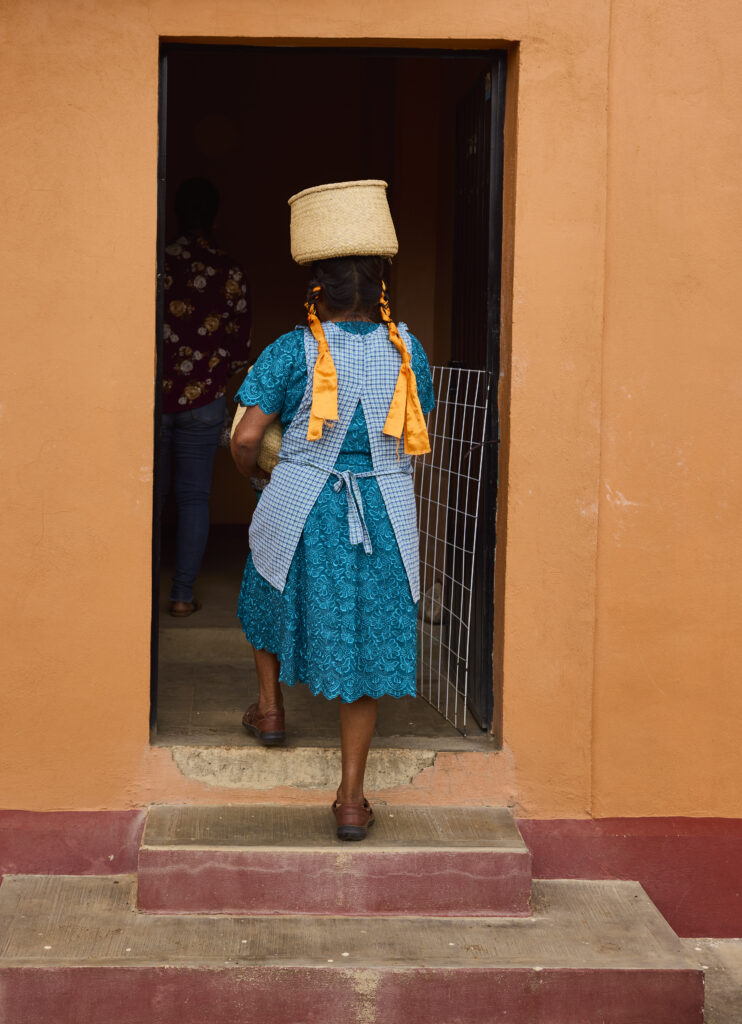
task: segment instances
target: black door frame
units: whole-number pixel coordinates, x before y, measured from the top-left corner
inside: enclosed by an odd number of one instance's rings
[[[503,217],[504,195],[504,140],[507,70],[507,52],[499,51],[494,59],[490,74],[492,95],[491,118],[488,275],[487,290],[487,368],[491,375],[488,400],[488,411],[485,437],[482,498],[478,538],[481,546],[481,558],[477,562],[483,569],[475,579],[474,597],[482,611],[482,630],[492,641],[488,644],[480,644],[481,662],[474,667],[482,680],[488,695],[486,727],[493,725],[493,714],[497,711],[494,721],[494,736],[499,747],[502,743],[502,692],[495,694],[494,675],[495,575],[497,512],[499,486],[498,468],[500,437],[498,391],[500,369]]]
[[[162,379],[164,300],[164,269],[165,265],[167,114],[167,83],[168,47],[161,46],[159,56],[158,102],[157,221],[156,290],[156,368],[154,386],[153,504],[152,513],[152,600],[150,666],[150,708],[149,723],[152,734],[157,728],[159,651],[161,534],[159,513],[161,492],[160,475],[160,423],[162,404]]]
[[[492,725],[495,699],[493,674],[496,518],[498,475],[498,419],[497,393],[500,359],[500,332],[505,93],[507,65],[507,51],[493,51],[489,67],[458,102],[456,129],[451,367],[487,372],[483,446],[475,445],[464,458],[481,459],[476,534],[471,570],[462,564],[459,569],[472,574],[468,627],[467,682],[467,710],[484,731]],[[449,534],[473,528],[472,523],[462,523],[456,508],[449,509]],[[458,555],[453,544],[448,553],[453,562],[448,574],[451,585],[456,587]],[[498,721],[494,728],[499,735],[502,724]]]
[[[491,59],[492,121],[490,163],[489,235],[487,301],[487,369],[492,373],[485,450],[478,550],[487,571],[478,573],[475,582],[474,600],[481,612],[481,640],[474,648],[471,667],[483,684],[490,679],[489,700],[479,725],[487,729],[491,723],[495,697],[493,687],[495,522],[496,518],[499,423],[497,403],[500,333],[505,92],[507,68],[507,49],[471,49],[352,46],[300,46],[303,53],[323,54],[352,51],[366,57],[438,58],[458,61]],[[217,48],[247,52],[293,53],[297,47],[268,45],[169,42],[161,44],[159,56],[158,114],[157,208],[156,369],[154,387],[154,431],[152,541],[152,605],[150,659],[150,726],[153,733],[157,727],[157,690],[159,647],[160,560],[161,556],[159,511],[160,495],[159,467],[160,451],[161,380],[163,351],[162,336],[164,296],[167,124],[168,91],[167,86],[168,55],[172,52],[195,51]]]

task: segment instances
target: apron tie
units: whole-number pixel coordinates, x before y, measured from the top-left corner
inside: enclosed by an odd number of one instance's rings
[[[354,472],[349,470],[326,469],[308,460],[292,458],[279,457],[279,463],[290,463],[307,466],[337,478],[333,486],[334,491],[339,493],[345,485],[347,496],[349,537],[351,545],[362,545],[366,554],[373,554],[373,549],[369,531],[366,523],[364,509],[358,479],[383,476],[404,475],[413,476],[413,468],[373,471]]]
[[[338,478],[334,486],[334,490],[339,493],[345,485],[347,495],[349,536],[351,545],[363,544],[364,552],[369,555],[373,553],[372,543],[365,519],[364,510],[359,486],[357,481],[359,477],[368,477],[377,475],[372,472],[354,473],[348,470],[343,471],[331,470],[332,474]]]
[[[349,470],[339,471],[334,469],[329,472],[338,479],[333,486],[335,492],[340,492],[344,485],[347,493],[349,537],[351,545],[363,544],[364,552],[368,555],[374,553],[369,532],[367,527],[358,479],[364,478],[403,474],[411,476],[411,470],[369,471],[356,473]]]

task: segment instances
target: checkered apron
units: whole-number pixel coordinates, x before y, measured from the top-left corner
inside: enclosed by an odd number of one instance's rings
[[[278,462],[260,498],[250,526],[249,536],[254,565],[260,575],[282,593],[296,548],[310,512],[329,477],[335,477],[335,491],[346,490],[348,502],[348,524],[350,543],[363,545],[366,554],[372,552],[357,477],[375,476],[386,506],[407,575],[413,601],[419,601],[419,546],[411,458],[404,454],[402,440],[397,455],[397,439],[382,434],[400,368],[401,356],[389,339],[385,324],[359,338],[328,321],[322,324],[338,376],[338,420],[333,427],[325,424],[321,440],[306,440],[312,397],[313,374],[318,344],[308,328],[304,328],[304,344],[308,378],[307,387],[294,419],[284,432]],[[369,436],[373,470],[365,473],[337,472],[334,467],[359,400],[362,404]],[[397,324],[407,350],[411,351],[410,336],[405,324]]]

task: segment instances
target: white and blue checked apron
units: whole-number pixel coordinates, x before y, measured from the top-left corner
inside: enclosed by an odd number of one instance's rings
[[[357,480],[358,476],[374,476],[383,497],[409,583],[412,601],[419,601],[419,546],[411,458],[403,452],[403,442],[389,436],[382,434],[400,368],[401,356],[389,339],[385,324],[360,339],[329,321],[322,324],[338,376],[338,421],[332,426],[325,423],[321,440],[309,442],[306,437],[312,398],[312,383],[318,345],[308,327],[303,329],[308,381],[300,406],[283,436],[278,463],[260,497],[249,531],[253,563],[259,574],[281,593],[284,589],[291,563],[307,519],[329,476],[336,476],[335,491],[346,490],[348,505],[348,526],[350,542],[371,553],[372,549]],[[369,436],[373,470],[367,473],[337,472],[334,466],[359,401],[361,402]],[[398,323],[400,334],[409,352],[411,345],[406,325]]]

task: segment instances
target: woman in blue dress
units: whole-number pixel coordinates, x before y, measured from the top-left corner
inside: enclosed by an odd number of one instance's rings
[[[233,436],[232,451],[239,470],[250,478],[262,474],[255,464],[266,427],[278,418],[284,431],[278,463],[260,497],[250,530],[250,547],[237,610],[243,629],[254,650],[260,694],[243,718],[243,726],[267,746],[284,741],[285,729],[281,684],[305,683],[315,695],[340,699],[342,775],[333,807],[339,839],[363,839],[374,816],[363,789],[366,761],[376,720],[376,700],[383,695],[412,696],[416,693],[416,632],[419,580],[416,510],[411,475],[411,455],[429,451],[424,417],[433,407],[432,381],[424,349],[404,325],[391,321],[383,278],[386,258],[397,250],[388,214],[373,255],[337,255],[338,241],[332,237],[315,238],[313,248],[334,253],[327,258],[300,259],[294,241],[294,212],[292,208],[292,253],[311,269],[307,301],[308,325],[281,336],[261,354],[236,397],[246,410]],[[362,207],[359,226],[366,235],[378,211],[372,210],[364,221]],[[343,183],[332,190],[383,183]],[[342,242],[352,249],[353,237]]]

